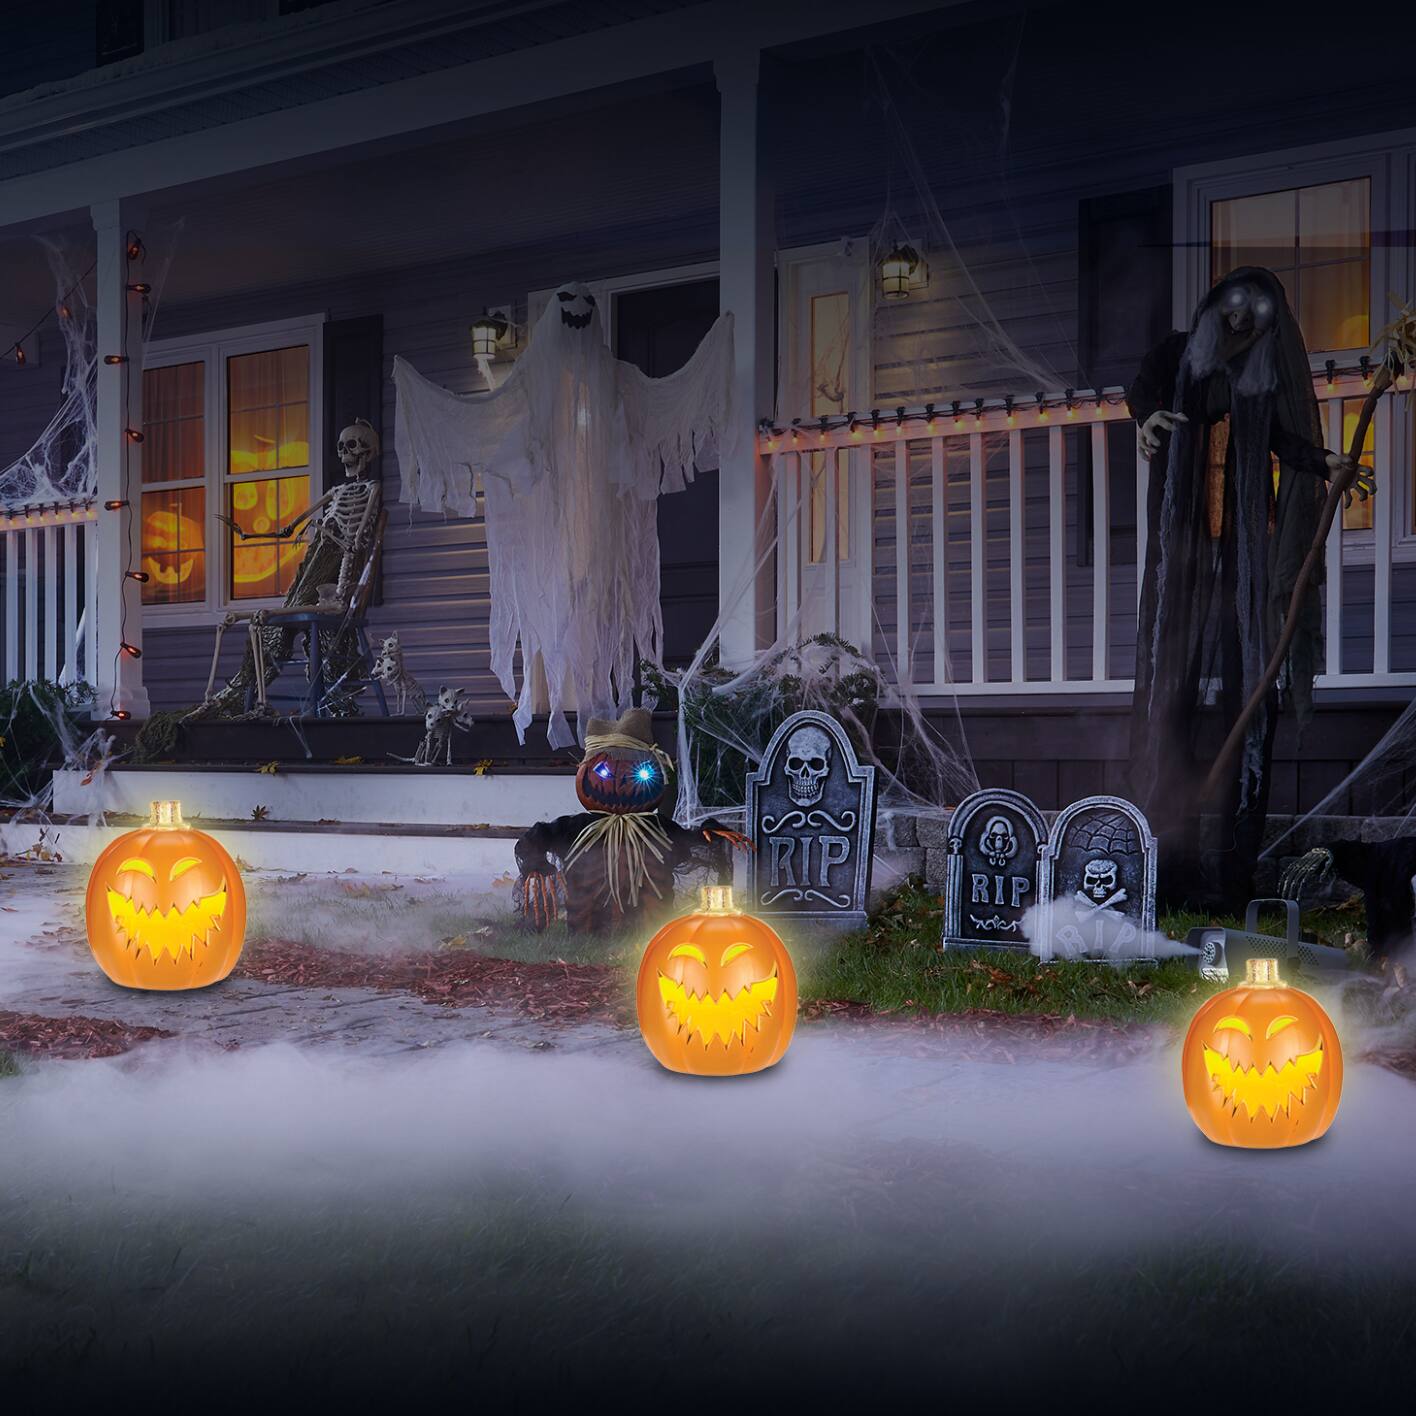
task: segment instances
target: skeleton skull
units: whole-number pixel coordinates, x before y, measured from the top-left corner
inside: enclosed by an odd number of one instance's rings
[[[987,862],[996,869],[1002,869],[1017,854],[1018,842],[1010,821],[1005,816],[996,816],[987,820],[980,842]]]
[[[1118,879],[1118,866],[1114,860],[1099,858],[1087,862],[1084,869],[1083,892],[1099,903],[1109,900],[1116,892]]]
[[[370,464],[378,457],[380,450],[380,439],[373,427],[365,419],[357,418],[354,423],[341,431],[337,445],[337,454],[348,478],[361,478],[367,475]]]
[[[812,805],[823,796],[825,780],[830,770],[831,740],[821,728],[804,725],[791,735],[787,743],[788,754],[785,767],[791,799],[798,805]]]

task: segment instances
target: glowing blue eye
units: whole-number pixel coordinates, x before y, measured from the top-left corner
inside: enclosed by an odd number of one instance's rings
[[[654,773],[653,768],[647,764],[642,764],[637,770],[636,775],[640,781],[646,782],[652,780]]]
[[[612,776],[612,772],[609,766],[604,763],[600,763],[593,769],[596,775],[603,779],[608,779]]]

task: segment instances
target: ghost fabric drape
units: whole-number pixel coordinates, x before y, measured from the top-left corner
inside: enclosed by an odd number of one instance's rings
[[[474,476],[483,486],[491,587],[491,667],[516,707],[513,718],[521,742],[533,715],[532,668],[539,659],[545,676],[550,708],[549,741],[556,748],[575,742],[564,709],[572,699],[582,722],[593,714],[615,718],[629,707],[639,658],[658,659],[662,637],[656,502],[660,493],[681,490],[699,470],[714,469],[728,418],[732,349],[732,316],[723,314],[682,370],[658,381],[614,358],[605,344],[594,297],[584,285],[559,290],[535,325],[530,346],[500,389],[484,395],[455,395],[427,381],[402,359],[396,359],[397,413],[396,443],[404,501],[421,509],[475,515]]]
[[[1218,687],[1221,722],[1227,730],[1260,680],[1282,624],[1301,562],[1315,533],[1327,472],[1306,349],[1277,277],[1264,269],[1247,267],[1232,272],[1201,301],[1188,335],[1173,334],[1147,356],[1127,398],[1138,424],[1161,408],[1185,415],[1150,464],[1149,540],[1140,613],[1131,730],[1130,789],[1147,813],[1161,845],[1161,887],[1172,902],[1218,899],[1231,905],[1247,897],[1266,815],[1279,696],[1275,691],[1248,729],[1235,776],[1221,801],[1198,800],[1204,772],[1196,760],[1195,740],[1207,684]],[[1311,586],[1284,679],[1301,728],[1311,715],[1313,678],[1321,655],[1320,587]],[[1223,472],[1222,524],[1217,542],[1211,534],[1208,481],[1212,430],[1227,418],[1229,429]],[[1228,327],[1225,301],[1238,290],[1239,298],[1266,312],[1262,323],[1238,331]],[[1201,870],[1200,812],[1218,822],[1213,870]],[[1271,457],[1279,462],[1276,490]]]

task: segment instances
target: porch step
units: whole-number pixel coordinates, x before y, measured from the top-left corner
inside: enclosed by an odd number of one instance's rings
[[[380,766],[345,767],[283,763],[273,774],[246,766],[115,767],[86,783],[84,773],[74,770],[55,771],[53,809],[56,815],[74,817],[146,818],[152,800],[181,800],[185,818],[195,824],[220,823],[223,830],[251,824],[256,808],[263,808],[262,831],[285,825],[289,830],[310,831],[325,827],[378,833],[405,826],[436,835],[476,828],[502,828],[514,835],[535,822],[578,811],[573,775],[566,771],[505,775]]]

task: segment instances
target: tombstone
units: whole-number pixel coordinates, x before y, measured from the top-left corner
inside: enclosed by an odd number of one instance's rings
[[[748,774],[746,788],[747,829],[755,844],[749,866],[751,912],[765,917],[778,916],[855,926],[864,924],[871,872],[875,818],[875,768],[861,765],[841,724],[825,713],[807,709],[791,716],[774,732],[758,769]]]
[[[1048,832],[1040,810],[1025,795],[1005,789],[986,789],[971,794],[957,806],[950,820],[942,948],[1028,950],[1029,940],[1025,919],[1028,911],[1039,905],[1039,864]]]
[[[1058,814],[1042,853],[1041,893],[1046,909],[1042,957],[1091,958],[1126,961],[1154,958],[1156,871],[1156,844],[1143,813],[1131,803],[1113,796],[1096,796],[1077,801]]]

